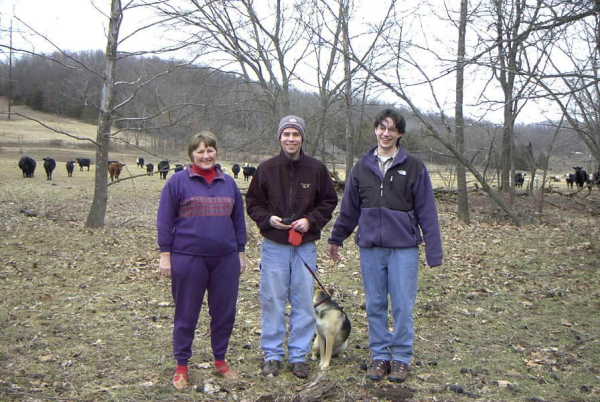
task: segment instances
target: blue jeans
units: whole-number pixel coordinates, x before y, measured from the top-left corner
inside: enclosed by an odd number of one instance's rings
[[[373,359],[395,360],[410,364],[413,354],[414,333],[413,318],[413,312],[418,286],[419,248],[384,248],[374,247],[372,248],[360,248],[361,268],[366,299],[366,305],[369,328],[370,347]],[[391,333],[388,328],[388,294],[391,300],[394,328]]]
[[[287,303],[291,304],[291,312],[289,321],[288,358],[290,363],[304,362],[311,348],[311,344],[315,331],[315,321],[312,301],[313,293],[313,280],[304,263],[316,270],[316,246],[314,242],[310,242],[297,247],[277,243],[265,238],[262,245],[260,294],[262,313],[262,325],[261,346],[263,350],[265,360],[283,360],[285,355],[284,346],[286,334],[286,324],[285,319]]]

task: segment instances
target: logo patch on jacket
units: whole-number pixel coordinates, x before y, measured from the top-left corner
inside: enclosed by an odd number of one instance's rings
[[[407,174],[406,170],[398,170],[398,172],[397,170],[398,174],[406,176]]]
[[[302,188],[302,189],[306,190],[310,188],[311,184],[309,183],[300,183],[300,185]]]

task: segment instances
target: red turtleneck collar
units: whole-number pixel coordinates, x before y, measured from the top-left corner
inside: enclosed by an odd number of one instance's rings
[[[210,184],[217,176],[217,170],[215,166],[209,169],[203,169],[197,165],[196,164],[192,164],[191,166],[192,172],[201,176],[205,178],[206,182]]]

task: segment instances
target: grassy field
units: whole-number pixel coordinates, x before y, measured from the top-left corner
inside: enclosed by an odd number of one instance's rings
[[[0,400],[236,400],[257,401],[310,400],[306,383],[287,372],[274,379],[260,376],[259,233],[249,218],[248,270],[242,278],[237,319],[227,358],[242,375],[240,382],[226,383],[212,371],[207,311],[202,312],[192,357],[192,378],[196,388],[177,393],[169,383],[174,365],[171,353],[172,304],[169,281],[157,276],[158,255],[154,223],[159,194],[164,182],[156,176],[135,178],[111,186],[105,229],[89,230],[83,225],[92,200],[94,171],[76,173],[68,178],[61,162],[52,181],[47,181],[40,166],[33,179],[23,179],[16,165],[17,150],[4,146],[0,150],[0,206],[1,250],[0,287],[3,296],[0,310]],[[466,226],[455,219],[455,202],[449,195],[438,200],[445,247],[445,265],[434,269],[422,265],[416,313],[416,357],[407,383],[368,382],[362,366],[369,357],[366,320],[357,249],[349,239],[343,250],[344,261],[335,265],[325,257],[325,241],[319,243],[322,282],[336,285],[339,300],[352,319],[351,347],[318,382],[329,393],[311,400],[510,401],[600,401],[600,229],[598,211],[600,192],[596,191],[589,196],[550,194],[543,214],[534,213],[530,196],[515,197],[519,212],[531,217],[531,225],[513,227],[479,192],[470,192],[473,224]],[[118,157],[131,162],[123,176],[139,174],[134,154]],[[238,180],[243,192],[248,184]]]

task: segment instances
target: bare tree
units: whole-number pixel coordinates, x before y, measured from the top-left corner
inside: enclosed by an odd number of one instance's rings
[[[456,92],[455,115],[455,124],[456,144],[457,152],[464,156],[465,150],[463,105],[464,99],[464,81],[466,29],[467,27],[468,0],[461,0],[459,24],[458,25],[458,41],[456,75]],[[466,169],[461,163],[457,163],[456,166],[458,199],[457,212],[458,218],[466,224],[470,223],[469,205],[466,176]]]
[[[108,152],[111,136],[111,131],[113,119],[112,107],[113,109],[115,79],[114,74],[117,61],[117,54],[118,42],[121,24],[123,17],[123,11],[120,0],[112,0],[109,21],[109,25],[107,34],[106,59],[100,103],[97,137],[95,182],[93,202],[86,221],[86,226],[94,228],[103,226],[106,212],[108,195],[107,178],[107,170]]]
[[[419,121],[423,124],[429,135],[433,136],[441,145],[447,149],[452,156],[472,174],[481,185],[483,189],[490,197],[509,217],[514,224],[520,225],[521,221],[517,213],[510,208],[503,199],[490,185],[486,179],[478,170],[475,165],[460,152],[452,139],[453,128],[445,113],[438,95],[435,90],[434,85],[437,78],[430,77],[421,64],[418,57],[411,53],[410,41],[403,40],[398,31],[403,31],[396,21],[391,21],[382,32],[381,39],[385,47],[385,58],[380,58],[377,69],[373,69],[356,56],[352,48],[351,52],[353,61],[361,66],[380,85],[390,91],[405,103]],[[407,89],[419,85],[429,88],[430,95],[439,112],[440,120],[446,135],[438,128],[438,123],[431,120],[431,114],[425,113],[417,106]],[[414,76],[410,77],[408,72],[409,67],[420,76],[420,80]],[[440,74],[445,76],[447,70]],[[421,96],[424,91],[420,91]]]
[[[118,63],[132,56],[149,53],[156,54],[176,50],[177,48],[165,46],[156,49],[137,52],[120,52],[118,47],[135,34],[160,25],[164,20],[154,19],[120,38],[121,29],[125,13],[129,10],[148,6],[147,0],[129,0],[124,7],[121,0],[111,0],[108,20],[107,41],[102,72],[98,71],[95,66],[83,57],[79,58],[75,54],[67,53],[50,39],[20,20],[29,30],[43,39],[57,50],[54,54],[47,55],[26,49],[12,49],[23,54],[27,54],[44,61],[61,65],[71,76],[84,72],[92,79],[102,82],[98,102],[85,90],[85,95],[81,100],[82,104],[89,102],[98,108],[98,128],[95,140],[81,137],[59,129],[40,121],[37,123],[58,134],[93,143],[96,148],[96,165],[94,185],[94,194],[91,207],[85,223],[87,227],[96,228],[104,225],[108,198],[107,165],[110,146],[112,142],[121,140],[122,128],[124,123],[131,120],[142,121],[157,121],[159,125],[165,125],[160,120],[174,110],[197,105],[186,102],[175,105],[162,105],[145,116],[133,117],[127,116],[123,113],[143,89],[160,78],[170,73],[170,69],[146,76],[141,75],[130,81],[121,81],[117,79]],[[49,79],[58,92],[70,80],[60,71],[58,76]],[[22,117],[36,120],[26,115],[19,115]],[[0,43],[0,47],[8,47]],[[171,120],[169,124],[175,124]]]
[[[340,16],[343,9],[343,1],[339,1],[339,6],[336,10],[327,0],[312,0],[310,8],[304,10],[305,18],[302,22],[305,26],[308,35],[307,39],[312,49],[308,56],[315,62],[307,65],[312,74],[308,76],[302,75],[297,76],[298,81],[310,87],[315,87],[319,98],[319,105],[316,118],[317,122],[316,130],[313,130],[315,140],[309,147],[309,154],[317,155],[318,151],[325,160],[328,126],[328,115],[335,103],[339,102],[344,81],[335,78],[338,74],[342,53],[339,49],[339,43],[341,39],[342,24],[343,20]],[[316,85],[312,83],[314,78]]]
[[[501,105],[503,111],[502,170],[500,187],[504,191],[509,191],[512,199],[514,170],[513,162],[514,126],[519,114],[530,99],[538,99],[546,95],[539,94],[536,77],[547,76],[548,65],[556,62],[552,59],[557,55],[550,51],[561,37],[562,29],[595,14],[593,9],[598,7],[598,2],[574,2],[566,0],[489,0],[484,2],[490,22],[480,31],[485,34],[480,37],[485,46],[476,61],[489,67],[502,92],[502,98],[496,101],[490,93],[481,94],[485,101]],[[487,31],[495,33],[488,37],[484,36]],[[486,21],[485,15],[481,20]]]
[[[316,75],[316,87],[319,93],[320,107],[318,114],[318,123],[317,136],[323,152],[327,140],[325,126],[333,121],[339,126],[339,119],[333,120],[327,113],[332,110],[341,116],[344,128],[343,146],[345,153],[346,178],[353,164],[360,131],[372,90],[369,84],[369,76],[358,64],[354,63],[349,55],[350,42],[362,42],[360,59],[371,66],[378,50],[378,39],[383,31],[387,17],[393,8],[394,0],[390,3],[381,19],[382,22],[369,26],[353,27],[354,9],[352,0],[314,0],[307,25],[308,39],[312,41],[314,49],[311,55],[317,61],[313,76],[297,77],[303,83],[312,86]],[[313,154],[317,149],[318,144],[313,145]],[[333,109],[334,104],[337,108]]]
[[[548,174],[549,162],[554,150],[555,143],[562,128],[564,119],[564,115],[563,117],[555,128],[553,133],[551,142],[549,143],[545,154],[542,159],[543,173],[538,197],[537,210],[540,214],[543,212],[546,183]]]
[[[350,15],[349,12],[350,6],[348,1],[340,1],[340,18],[342,22],[342,40],[344,67],[344,96],[346,111],[346,119],[345,136],[346,152],[345,167],[346,165],[345,177],[350,177],[350,173],[354,162],[354,153],[353,149],[354,133],[352,110],[353,105],[352,100],[352,87],[351,60],[349,51],[350,47],[349,22]]]
[[[583,142],[598,166],[600,163],[600,2],[595,1],[595,5],[589,5],[591,9],[578,10],[577,18],[571,16],[569,24],[558,38],[553,49],[553,56],[550,60],[549,67],[544,73],[534,76],[535,81],[544,91],[546,96],[550,97],[559,107],[569,126]]]
[[[532,68],[536,68],[542,60],[537,60],[530,66],[528,58],[532,56],[528,51],[528,39],[537,23],[542,9],[542,3],[538,2],[532,6],[528,0],[492,0],[489,9],[491,16],[494,20],[493,25],[495,36],[490,38],[496,53],[490,53],[489,66],[502,91],[503,96],[500,102],[503,110],[502,166],[500,187],[502,191],[508,192],[512,195],[514,184],[511,179],[515,175],[512,163],[513,157],[514,131],[515,122],[519,113],[527,101],[528,94],[532,91],[531,79],[526,78],[520,81],[521,77],[517,72],[526,66]]]
[[[186,46],[203,46],[213,57],[212,65],[221,70],[237,74],[245,79],[249,83],[258,83],[263,92],[265,105],[274,126],[279,117],[290,112],[290,90],[297,68],[309,50],[309,46],[305,39],[305,25],[298,22],[301,5],[287,6],[280,0],[260,5],[251,0],[184,0],[177,4],[164,3],[158,7],[164,15],[175,18],[182,30],[189,33],[190,38],[184,40]]]

